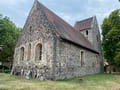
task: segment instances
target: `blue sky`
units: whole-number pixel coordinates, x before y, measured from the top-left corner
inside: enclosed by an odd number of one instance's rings
[[[118,0],[39,0],[39,1],[55,13],[69,23],[69,24],[74,25],[75,22],[89,17],[94,16],[96,15],[98,21],[99,27],[102,22],[104,18],[104,17],[108,16],[110,12],[116,9],[120,8],[120,2],[119,4]],[[0,3],[0,13],[6,16],[10,17],[10,18],[17,26],[22,27],[23,27],[30,10],[33,4],[34,0],[1,0]]]

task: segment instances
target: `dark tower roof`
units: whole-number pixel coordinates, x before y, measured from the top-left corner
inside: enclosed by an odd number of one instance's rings
[[[64,40],[66,40],[70,42],[80,46],[96,53],[98,53],[93,47],[87,39],[79,32],[75,30],[72,26],[67,23],[62,19],[51,11],[36,0],[35,1],[36,6],[37,4],[38,9],[41,9],[45,14],[47,18],[52,24],[55,28],[55,31],[57,35],[59,35],[60,38]]]
[[[75,29],[79,31],[89,29],[91,28],[93,20],[94,17],[89,17],[91,18],[86,19],[76,22],[75,26],[74,27]]]

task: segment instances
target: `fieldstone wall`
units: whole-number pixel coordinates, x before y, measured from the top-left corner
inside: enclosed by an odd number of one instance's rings
[[[95,49],[96,50],[99,52],[99,56],[101,64],[100,62],[100,64],[101,72],[105,71],[103,69],[103,60],[102,55],[101,42],[101,38],[99,29],[96,18],[94,15],[91,28],[92,29],[88,29],[80,31],[84,36],[88,39]],[[88,31],[88,35],[86,35],[86,31]]]
[[[38,7],[36,2],[35,2],[31,11],[29,15],[25,25],[17,43],[15,50],[13,66],[12,73],[13,75],[17,75],[28,78],[33,78],[43,80],[47,79],[51,80],[55,80],[68,78],[77,77],[79,76],[97,73],[101,72],[100,71],[100,64],[101,62],[99,54],[98,57],[98,63],[96,63],[96,54],[92,52],[86,50],[70,43],[63,41],[58,37],[56,35],[54,26],[48,20],[46,16],[42,10],[40,6]],[[42,46],[42,59],[40,60],[36,60],[35,58],[36,46],[39,44],[43,45]],[[84,64],[85,65],[81,66],[80,61],[80,54],[81,50],[84,51]],[[21,59],[21,54],[20,56],[21,50],[21,48],[24,48],[24,57],[22,61]],[[29,49],[29,45],[31,45],[31,51],[30,58],[28,58]]]
[[[53,43],[54,42],[50,41],[44,43],[40,40],[35,40],[37,41],[31,42],[31,53],[30,60],[28,60],[28,55],[29,51],[28,53],[29,50],[28,49],[29,43],[27,43],[16,48],[15,50],[14,63],[13,68],[13,72],[11,72],[15,75],[19,75],[27,78],[29,77],[30,78],[37,78],[42,80],[43,79],[50,79],[54,78],[52,76],[52,70],[53,54]],[[41,43],[42,45],[42,59],[40,60],[36,60],[35,57],[35,52],[37,44],[38,44]],[[24,53],[24,60],[21,60],[20,57],[20,51],[21,47],[24,47],[25,48]]]
[[[56,62],[56,67],[55,65],[54,70],[55,68],[54,73],[56,81],[58,79],[62,79],[75,77],[91,74],[100,73],[101,71],[101,70],[100,66],[101,62],[99,54],[97,58],[96,55],[96,54],[92,52],[86,50],[75,45],[62,41],[59,41],[58,39],[57,43],[56,52],[57,54],[55,64]],[[80,51],[84,51],[84,64],[85,65],[81,66],[80,57]]]
[[[36,2],[33,6],[32,10],[31,10],[25,25],[17,43],[15,50],[14,59],[13,67],[12,72],[12,74],[22,76],[28,78],[37,78],[42,80],[43,79],[53,79],[53,62],[55,57],[54,52],[55,54],[54,50],[55,44],[54,45],[56,34],[53,32],[55,31],[54,28],[48,20],[44,13],[39,6],[38,8]],[[36,46],[39,44],[43,45],[42,46],[42,59],[40,60],[35,60],[35,54]],[[21,55],[20,54],[20,50],[23,46],[24,50],[24,60],[22,60],[20,59]],[[28,59],[28,54],[30,50],[28,50],[29,45],[31,45],[31,50],[30,59]]]

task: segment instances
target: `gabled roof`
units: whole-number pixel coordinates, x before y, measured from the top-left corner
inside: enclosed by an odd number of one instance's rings
[[[37,4],[37,5],[41,10],[42,8],[42,10],[45,14],[47,17],[47,18],[52,24],[55,28],[55,31],[57,35],[60,35],[58,36],[64,40],[66,40],[70,42],[85,48],[96,53],[98,53],[93,47],[90,43],[81,33],[77,31],[70,25],[63,20],[58,16],[51,11],[36,0]]]
[[[91,18],[85,19],[81,21],[76,22],[75,26],[74,27],[75,29],[79,31],[89,29],[91,28],[93,20],[94,17],[89,17]]]

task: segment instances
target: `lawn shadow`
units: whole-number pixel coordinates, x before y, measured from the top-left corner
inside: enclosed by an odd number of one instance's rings
[[[110,73],[113,75],[120,75],[120,72],[112,72],[114,73]]]
[[[114,76],[111,74],[96,74],[94,75],[89,75],[77,77],[69,79],[57,80],[59,82],[74,83],[77,84],[82,84],[88,82],[94,82],[95,80],[96,84],[98,82],[99,83],[100,82],[104,82],[105,80],[109,80]],[[91,80],[91,78],[92,78],[92,79]]]

